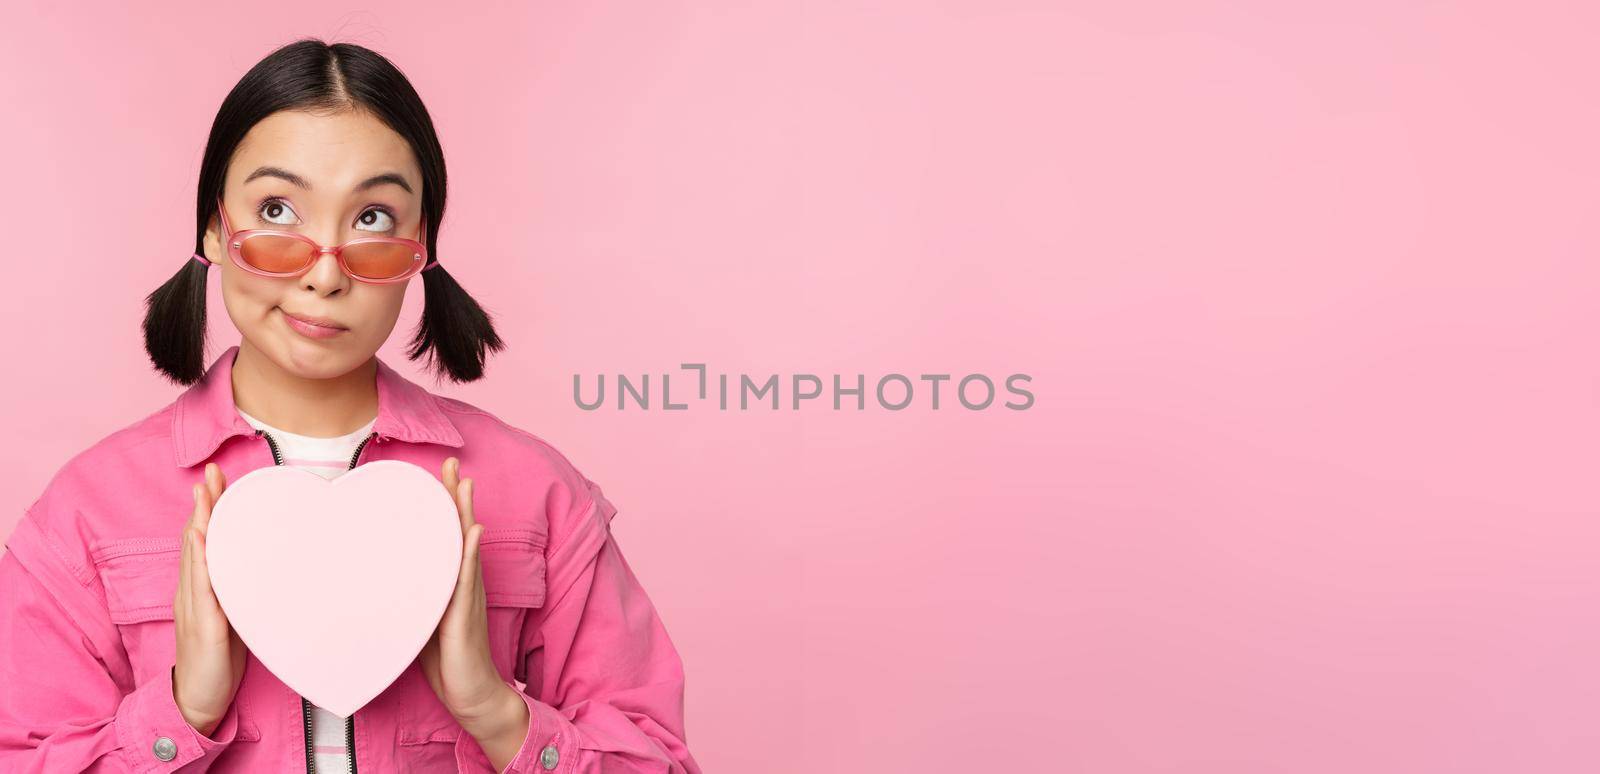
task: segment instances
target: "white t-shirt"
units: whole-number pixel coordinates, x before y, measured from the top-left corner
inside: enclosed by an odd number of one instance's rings
[[[313,437],[289,433],[268,425],[239,409],[239,414],[253,427],[269,434],[276,445],[284,464],[306,469],[331,480],[347,471],[355,451],[371,433],[376,417],[357,430],[345,435],[329,438]],[[346,719],[312,704],[312,739],[316,770],[320,772],[341,772],[349,770],[346,743]]]

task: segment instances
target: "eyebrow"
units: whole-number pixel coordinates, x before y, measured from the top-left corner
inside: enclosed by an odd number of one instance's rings
[[[313,187],[303,177],[282,168],[271,166],[261,166],[250,174],[242,183],[247,183],[259,177],[276,177],[309,192]],[[386,172],[369,178],[358,184],[353,191],[359,193],[380,185],[389,184],[398,185],[408,193],[414,193],[411,187],[402,175],[394,172]]]

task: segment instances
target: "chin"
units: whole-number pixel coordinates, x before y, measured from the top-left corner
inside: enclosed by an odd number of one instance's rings
[[[330,341],[320,342],[295,337],[291,333],[280,347],[283,355],[278,364],[289,372],[305,378],[331,378],[347,373],[364,360],[346,343]]]

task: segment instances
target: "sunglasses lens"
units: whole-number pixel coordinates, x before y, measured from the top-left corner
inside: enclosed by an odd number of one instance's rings
[[[343,257],[351,272],[358,276],[373,279],[390,279],[400,276],[417,263],[419,255],[411,246],[396,242],[365,242],[347,247],[343,253]]]
[[[240,247],[240,252],[246,263],[259,270],[274,273],[287,273],[296,271],[306,266],[315,253],[314,249],[304,241],[292,238],[270,235],[256,235],[245,239]]]

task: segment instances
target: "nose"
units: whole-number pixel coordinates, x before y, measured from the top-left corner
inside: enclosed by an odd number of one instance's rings
[[[307,289],[320,293],[332,293],[348,284],[348,279],[339,265],[334,247],[321,246],[312,265],[301,278],[302,285]]]

